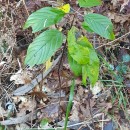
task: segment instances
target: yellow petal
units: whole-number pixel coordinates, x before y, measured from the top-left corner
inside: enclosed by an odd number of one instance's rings
[[[57,8],[63,11],[63,12],[68,13],[70,12],[70,4],[66,4],[60,7]]]

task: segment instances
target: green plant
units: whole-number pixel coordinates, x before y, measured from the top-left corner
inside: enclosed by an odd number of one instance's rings
[[[92,45],[88,40],[86,37],[82,36],[77,37],[76,34],[79,30],[74,26],[73,25],[69,31],[68,30],[68,35],[65,37],[63,33],[60,31],[56,29],[51,29],[51,26],[60,22],[62,18],[66,15],[66,11],[60,8],[45,7],[43,8],[38,10],[30,15],[26,22],[24,26],[24,30],[25,29],[31,26],[32,28],[33,33],[40,31],[44,29],[46,31],[43,31],[40,35],[36,37],[32,43],[30,45],[28,49],[27,54],[25,61],[25,65],[26,64],[33,66],[36,64],[41,64],[46,62],[50,57],[54,55],[57,50],[62,46],[63,40],[63,39],[67,39],[68,59],[70,66],[71,69],[76,76],[82,76],[82,82],[85,86],[86,84],[86,78],[89,77],[89,79],[92,85],[94,85],[98,78],[99,70],[99,60],[95,51]],[[85,21],[82,23],[82,27],[89,32],[94,32],[105,38],[112,40],[116,37],[114,37],[113,29],[113,25],[110,20],[106,17],[99,14],[93,13],[89,13],[83,16]],[[84,0],[78,0],[80,8],[81,7],[87,7],[87,8],[100,5],[102,4],[101,0],[90,0],[92,1]],[[69,15],[73,15],[77,12],[68,12]]]
[[[52,57],[59,48],[61,48],[63,42],[65,41],[64,47],[67,47],[67,51],[68,61],[70,65],[70,67],[75,76],[82,76],[82,81],[83,85],[86,85],[86,80],[88,76],[90,82],[94,87],[94,85],[98,79],[99,71],[99,59],[95,50],[92,45],[87,38],[87,37],[79,35],[79,30],[75,27],[77,26],[73,26],[73,20],[71,24],[71,29],[69,30],[67,35],[64,35],[62,31],[60,31],[57,29],[52,29],[52,25],[57,25],[66,14],[69,15],[76,16],[77,11],[73,12],[75,11],[68,12],[70,11],[64,11],[64,6],[60,8],[46,7],[40,9],[30,15],[26,22],[24,26],[24,30],[25,29],[31,26],[32,27],[32,31],[33,33],[44,30],[43,31],[40,35],[36,37],[32,43],[30,45],[28,49],[27,54],[25,61],[25,64],[32,66],[45,63],[48,60]],[[113,31],[113,25],[111,21],[106,17],[99,14],[93,13],[89,13],[83,16],[85,21],[82,24],[83,29],[87,31],[92,33],[96,33],[103,37],[107,39],[112,40],[115,38]],[[98,6],[102,4],[102,0],[78,0],[80,8],[81,7],[89,8],[94,6]]]
[[[128,72],[128,67],[124,64],[126,60],[127,62],[128,60],[128,55],[124,57],[126,57],[124,61],[123,59],[122,63],[121,61],[118,66],[114,68],[114,65],[113,65],[108,62],[102,57],[100,56],[101,59],[104,65],[107,69],[107,75],[113,76],[110,79],[110,77],[106,80],[102,79],[104,80],[100,80],[106,84],[104,85],[108,87],[111,88],[112,103],[113,105],[117,102],[118,102],[118,106],[119,110],[120,108],[125,111],[126,109],[127,104],[129,104],[128,97],[124,89],[125,87],[124,82],[123,84],[124,79],[123,75],[126,74],[127,70]]]
[[[0,123],[0,130],[4,130],[5,129],[4,126],[3,127]]]

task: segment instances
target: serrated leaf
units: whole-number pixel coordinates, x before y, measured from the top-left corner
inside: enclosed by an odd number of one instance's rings
[[[92,45],[86,37],[81,37],[77,39],[77,43],[83,46],[83,47],[87,47],[93,49],[93,46]]]
[[[94,85],[98,79],[99,71],[99,60],[95,51],[96,50],[91,49],[93,50],[90,50],[90,63],[86,65],[86,68],[87,74],[92,85],[93,87]]]
[[[91,7],[98,6],[102,4],[102,1],[100,0],[78,0],[80,8],[81,7],[89,7],[87,8]]]
[[[31,66],[35,66],[33,65],[38,64],[36,65],[40,64],[45,63],[57,50],[62,44],[63,40],[63,36],[61,32],[57,30],[52,30],[54,29],[45,31],[39,35],[36,39],[34,39],[33,43],[31,43],[28,49],[27,54],[25,61],[25,64],[27,64]]]
[[[92,85],[94,85],[98,79],[99,69],[99,60],[95,51],[92,45],[88,40],[86,37],[81,37],[76,40],[75,36],[75,32],[76,30],[77,29],[73,28],[68,32],[68,39],[67,37],[68,43],[68,59],[70,66],[71,69],[76,76],[81,76],[82,74],[82,82],[85,86],[86,84],[87,76],[88,76],[90,81]],[[86,52],[88,53],[85,53]]]
[[[58,22],[62,19],[65,14],[66,13],[61,10],[56,8],[49,7],[45,7],[43,8],[38,10],[30,15],[26,22],[24,26],[24,30],[25,29],[31,26],[33,31],[33,33],[37,32],[45,28],[57,23]]]
[[[80,44],[80,45],[88,47],[89,51],[89,56],[90,62],[87,64],[83,66],[82,71],[82,79],[83,77],[82,81],[85,86],[86,81],[85,83],[85,79],[87,75],[88,76],[90,81],[92,85],[94,85],[98,79],[99,71],[99,59],[92,45],[88,40],[86,37],[82,37],[78,39],[78,44]],[[85,70],[86,67],[86,72]]]
[[[77,63],[70,55],[68,52],[68,60],[70,67],[72,71],[75,75],[76,76],[81,76],[82,72],[82,66]]]
[[[114,40],[112,39],[116,39],[115,38],[113,31],[113,25],[111,21],[111,20],[104,16],[99,14],[91,13],[86,15],[85,15],[84,19],[84,23],[86,23],[90,29],[94,31],[96,33],[107,39]]]
[[[99,69],[99,60],[95,51],[92,45],[88,40],[86,37],[82,37],[78,39],[77,43],[81,45],[89,48],[89,52],[90,52],[89,56],[90,62],[84,66],[82,68],[82,77],[83,77],[82,81],[84,85],[86,84],[86,80],[85,80],[87,76],[88,76],[92,85],[94,85],[98,79]],[[85,70],[86,67],[86,72]]]
[[[74,27],[72,27],[70,31],[69,30],[67,39],[68,43],[68,51],[71,57],[79,64],[87,64],[89,61],[89,52],[88,48],[82,46],[76,43],[76,33],[77,29]]]
[[[86,31],[87,29],[87,32],[93,33],[94,32],[90,27],[89,29],[89,25],[87,23],[83,22],[82,25],[82,26]]]
[[[89,49],[78,44],[73,45],[75,46],[68,46],[68,49],[69,53],[71,56],[77,63],[82,65],[85,64],[89,63]]]
[[[76,35],[75,37],[77,30],[77,28],[73,26],[69,32],[68,30],[67,42],[68,40],[68,46],[71,46],[76,44]]]

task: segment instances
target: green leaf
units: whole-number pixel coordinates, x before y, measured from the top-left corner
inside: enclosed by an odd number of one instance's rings
[[[82,66],[77,63],[70,55],[68,52],[68,59],[70,67],[72,71],[75,75],[76,76],[81,76],[82,72]]]
[[[4,130],[5,129],[4,126],[3,127],[0,123],[0,130]]]
[[[84,19],[84,23],[92,30],[96,33],[107,39],[114,40],[112,39],[116,39],[115,38],[113,31],[113,25],[111,21],[112,20],[110,20],[106,17],[102,15],[93,13],[91,13],[86,15],[85,15]]]
[[[81,7],[91,7],[98,6],[102,4],[102,1],[100,0],[78,0],[80,8]]]
[[[92,85],[93,87],[94,85],[98,79],[99,71],[99,60],[95,51],[93,50],[91,50],[90,53],[90,57],[91,61],[90,59],[90,64],[87,64],[86,67],[87,74]]]
[[[82,67],[82,84],[85,85],[86,85],[87,75],[88,77],[86,67],[88,66],[84,65]]]
[[[93,47],[91,43],[90,43],[86,37],[81,37],[77,39],[77,43],[83,46],[83,47],[87,47],[91,49],[93,49]]]
[[[42,119],[42,121],[40,123],[41,128],[43,128],[47,126],[48,126],[48,124],[49,120],[47,119]]]
[[[67,106],[66,116],[65,121],[64,130],[68,129],[67,128],[68,118],[71,108],[74,95],[75,81],[74,79],[72,82],[72,84],[70,89],[69,102]]]
[[[68,30],[67,42],[68,40],[68,46],[72,46],[76,44],[76,32],[78,31],[76,27],[73,26],[69,32]]]
[[[82,68],[83,73],[82,71],[82,76],[85,76],[81,78],[83,78],[82,81],[84,85],[86,84],[85,81],[86,76],[88,76],[90,81],[92,85],[94,85],[98,79],[99,71],[99,59],[96,52],[95,51],[92,45],[88,40],[86,37],[82,37],[78,39],[78,44],[82,45],[83,46],[88,47],[90,55],[89,53],[89,56],[90,62],[84,66],[83,67],[85,68]],[[85,70],[86,67],[86,72]]]
[[[82,25],[83,28],[89,32],[91,33],[95,32],[90,28],[89,29],[89,25],[87,23],[83,22]]]
[[[74,27],[72,27],[70,31],[69,30],[67,39],[68,43],[68,51],[71,57],[79,64],[87,64],[89,61],[89,52],[88,48],[82,46],[78,44],[77,45],[76,38],[76,33],[77,29]]]
[[[83,64],[81,65],[89,63],[89,49],[78,44],[73,45],[75,46],[68,46],[68,49],[69,53],[74,60],[79,64]]]
[[[40,64],[45,63],[57,50],[62,44],[63,40],[63,36],[61,32],[57,30],[52,30],[54,29],[45,31],[39,35],[39,36],[35,38],[37,39],[34,39],[33,43],[31,43],[28,49],[27,54],[25,61],[25,64],[27,64],[31,66],[35,66],[33,65],[38,64],[36,65]]]
[[[93,86],[96,82],[98,80],[99,70],[99,60],[95,51],[92,45],[88,40],[86,37],[82,37],[77,39],[77,42],[76,40],[74,32],[74,28],[73,27],[68,34],[69,41],[68,44],[68,59],[70,66],[71,69],[76,76],[81,76],[82,74],[82,82],[85,86],[86,84],[86,80],[88,75],[90,81],[92,85]],[[90,51],[89,52],[87,59],[86,56],[84,58],[84,52],[85,54],[84,48]],[[74,49],[72,51],[75,55],[70,54],[69,47]],[[78,50],[76,49],[74,48],[76,45],[76,48],[78,44]],[[90,61],[85,63],[85,62],[86,59]],[[71,43],[71,39],[72,37],[72,41]],[[69,42],[70,42],[70,46],[69,46]],[[71,32],[72,30],[72,33],[69,33]],[[82,61],[82,62],[80,61],[81,59]],[[84,59],[81,58],[83,57]],[[84,61],[84,65],[83,63]],[[81,54],[78,54],[79,53]]]
[[[55,24],[60,21],[65,14],[66,13],[61,10],[56,8],[49,7],[45,7],[45,8],[40,9],[30,15],[26,22],[24,26],[24,30],[25,29],[31,26],[34,34],[34,32],[37,32],[41,30],[54,24]]]

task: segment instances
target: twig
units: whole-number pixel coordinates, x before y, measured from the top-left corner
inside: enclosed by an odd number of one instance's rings
[[[38,84],[37,81],[39,82],[43,80],[43,78],[44,78],[49,74],[59,61],[61,57],[61,53],[56,60],[55,60],[50,68],[42,74],[39,74],[36,78],[31,81],[31,83],[24,85],[15,90],[12,94],[15,95],[23,95],[30,91]]]
[[[127,33],[120,37],[112,41],[105,44],[98,46],[100,47],[94,48],[97,49],[107,45],[110,45],[119,40],[125,37],[130,34],[130,32]]]
[[[9,125],[16,124],[23,123],[29,120],[30,120],[32,119],[29,117],[34,116],[31,118],[35,119],[36,119],[36,111],[34,112],[32,114],[32,112],[26,115],[15,118],[11,118],[7,120],[1,121],[0,120],[0,124],[5,125]]]
[[[5,16],[4,25],[4,29],[6,27],[5,23],[6,24],[7,15],[9,7],[9,0],[8,0],[7,5],[7,7]]]
[[[81,122],[75,123],[71,125],[66,126],[68,127],[66,128],[73,128],[74,126],[83,125],[87,125],[91,123],[90,121],[85,121]],[[105,119],[107,120],[102,120],[94,121],[95,123],[99,122],[103,122],[101,121],[105,122],[109,122],[111,120]],[[58,129],[63,128],[65,127],[63,127],[57,127],[57,129],[60,128]],[[89,125],[88,127],[90,127]],[[94,130],[95,130],[95,129],[94,128]]]
[[[26,10],[28,17],[29,15],[29,13],[26,5],[25,0],[21,0],[23,1],[23,4]]]
[[[59,103],[59,108],[60,108],[61,96],[61,85],[62,87],[60,74],[61,69],[60,71],[62,63],[65,50],[66,50],[66,42],[63,48],[62,55],[59,63],[58,70],[58,74],[59,86],[60,90]],[[60,110],[58,112],[58,119],[60,115]]]
[[[102,130],[103,130],[104,122],[102,121]],[[105,120],[104,119],[104,114],[102,114],[102,120]]]

